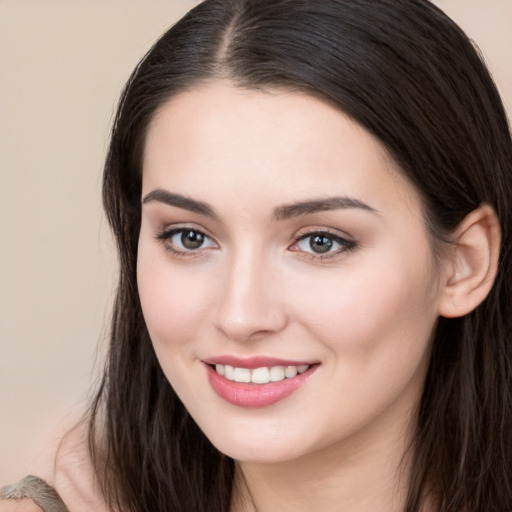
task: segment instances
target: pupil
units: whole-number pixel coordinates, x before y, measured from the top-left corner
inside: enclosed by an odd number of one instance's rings
[[[328,237],[320,235],[316,235],[310,239],[310,246],[313,251],[319,253],[326,253],[332,248],[333,244],[333,240]]]
[[[195,249],[200,248],[204,241],[204,235],[198,232],[192,231],[184,231],[181,236],[181,241],[184,247],[188,249]]]

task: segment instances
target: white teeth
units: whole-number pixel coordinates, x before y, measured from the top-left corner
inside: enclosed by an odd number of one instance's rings
[[[304,373],[310,366],[306,365],[295,366],[291,365],[286,367],[282,366],[266,367],[262,367],[254,369],[235,367],[229,365],[215,364],[215,371],[229,380],[242,383],[246,383],[265,384],[271,382],[278,382],[288,378],[292,378],[299,374]]]
[[[287,366],[285,370],[285,377],[288,378],[292,378],[296,376],[298,371],[297,367],[293,366]]]
[[[275,382],[283,380],[285,377],[285,371],[284,367],[280,366],[275,366],[270,369],[270,381]]]
[[[251,382],[251,370],[246,368],[239,368],[237,366],[234,370],[234,381],[237,382],[247,383]]]
[[[232,366],[226,365],[224,367],[224,376],[229,380],[234,380],[234,369]]]
[[[266,367],[261,367],[263,368],[259,368],[252,370],[251,382],[259,384],[264,384],[270,382],[270,372],[268,368]]]

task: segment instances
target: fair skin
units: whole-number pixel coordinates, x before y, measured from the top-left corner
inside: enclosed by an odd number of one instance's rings
[[[247,91],[220,81],[174,96],[155,116],[148,132],[143,163],[142,219],[138,258],[138,286],[146,323],[164,373],[204,433],[219,450],[236,460],[238,491],[233,498],[232,510],[284,511],[341,510],[345,512],[396,511],[403,507],[408,458],[404,457],[411,435],[413,413],[420,399],[430,354],[432,332],[439,314],[456,316],[485,296],[483,291],[463,304],[456,290],[486,264],[480,253],[467,249],[438,262],[434,258],[418,197],[376,139],[338,110],[314,97],[281,91]],[[243,370],[258,368],[274,358],[296,367],[309,366],[292,391],[269,403],[236,403],[261,384],[226,383],[235,398],[227,399],[212,384],[213,364],[227,358]],[[489,239],[492,212],[481,211],[459,234],[470,231],[483,247]],[[265,384],[270,394],[281,384]],[[493,271],[491,258],[487,259],[487,273]],[[249,361],[258,356],[258,365]]]
[[[32,500],[24,499],[16,502],[14,501],[2,501],[1,506],[2,504],[1,512],[41,512],[41,510]]]
[[[231,512],[311,511],[388,512],[403,510],[409,461],[407,449],[430,355],[432,330],[439,316],[459,317],[473,310],[488,294],[496,275],[501,232],[493,210],[486,204],[470,213],[460,225],[440,258],[434,259],[418,196],[376,140],[338,110],[317,99],[283,91],[260,92],[237,89],[226,83],[214,82],[171,99],[156,115],[149,129],[144,157],[142,216],[138,260],[138,284],[144,315],[160,364],[173,387],[214,446],[237,461]],[[46,480],[55,487],[70,510],[107,510],[92,471],[87,448],[87,432],[80,426],[65,437],[59,449],[53,475]],[[220,390],[211,384],[225,379],[212,369],[214,359],[235,358],[240,366],[255,367],[249,358],[258,356],[258,363],[275,359],[309,367],[300,375],[264,384],[227,382]],[[40,510],[31,500],[1,502],[2,510]],[[283,382],[293,383],[291,393],[280,394]],[[261,394],[272,396],[271,404],[257,397]]]

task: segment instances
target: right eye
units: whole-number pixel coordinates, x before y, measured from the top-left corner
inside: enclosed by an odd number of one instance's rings
[[[198,230],[189,228],[178,228],[165,231],[159,234],[156,238],[164,242],[167,248],[172,252],[179,254],[183,254],[197,252],[203,249],[215,248],[219,247],[212,239],[202,232]]]

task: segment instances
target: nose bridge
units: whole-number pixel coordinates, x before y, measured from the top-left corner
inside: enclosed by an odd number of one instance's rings
[[[220,285],[216,318],[216,325],[228,338],[239,341],[249,340],[257,335],[262,335],[280,331],[286,324],[286,316],[280,296],[279,283],[275,266],[269,255],[265,256],[263,251],[259,251],[252,247],[246,247],[233,253],[226,265]]]

